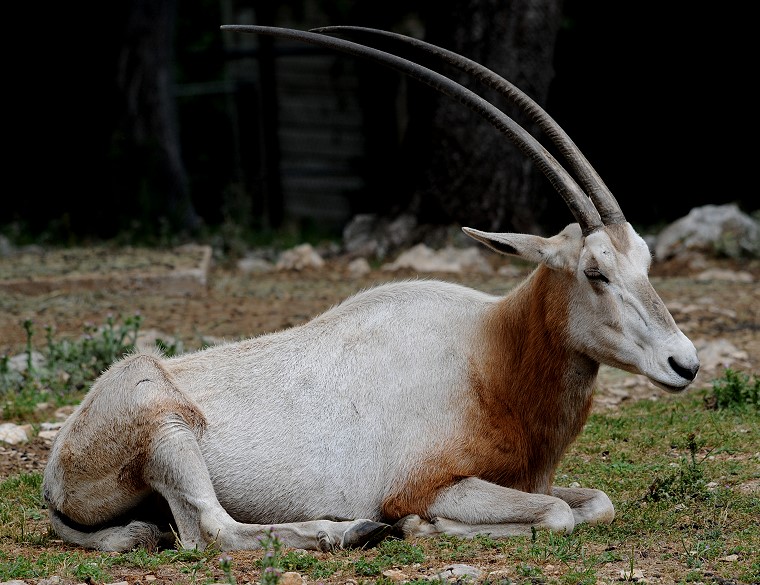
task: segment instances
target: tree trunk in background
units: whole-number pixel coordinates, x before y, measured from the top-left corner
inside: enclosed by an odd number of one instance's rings
[[[512,230],[541,233],[539,219],[546,203],[539,189],[539,181],[545,180],[530,161],[506,138],[481,117],[450,98],[435,94],[429,120],[429,147],[413,148],[409,152],[429,152],[430,161],[414,161],[426,170],[415,196],[417,211],[423,221],[426,216],[487,230]],[[562,0],[450,0],[432,5],[424,16],[427,40],[473,59],[509,80],[540,104],[545,104],[554,72],[552,64],[556,37],[562,14]],[[473,87],[467,77],[457,72],[447,73],[455,80],[474,89],[488,100],[503,106],[504,102],[494,91]],[[505,112],[536,136],[535,125],[507,105]]]
[[[177,0],[133,0],[125,5],[121,30],[117,31],[115,62],[116,95],[114,117],[114,131],[111,137],[111,194],[124,204],[135,203],[132,209],[139,210],[141,217],[137,218],[145,227],[154,226],[165,220],[172,232],[193,232],[199,227],[200,221],[191,201],[187,176],[181,157],[173,90],[173,44],[177,7]]]

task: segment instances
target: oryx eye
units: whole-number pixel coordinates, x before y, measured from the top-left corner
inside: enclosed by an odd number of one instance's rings
[[[606,283],[609,282],[608,278],[601,272],[600,272],[598,268],[589,268],[584,270],[585,276],[591,281]]]

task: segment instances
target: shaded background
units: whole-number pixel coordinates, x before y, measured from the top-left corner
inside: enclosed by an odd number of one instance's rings
[[[461,107],[381,67],[296,44],[218,31],[221,24],[270,24],[303,28],[331,24],[360,24],[412,34],[460,52],[498,71],[532,96],[564,127],[610,186],[632,224],[653,226],[674,220],[700,204],[736,202],[748,213],[760,207],[757,189],[749,181],[757,148],[749,143],[756,130],[754,75],[756,51],[748,8],[688,3],[509,0],[461,0],[366,3],[335,0],[304,0],[273,3],[226,0],[129,0],[91,6],[46,6],[33,15],[15,7],[7,20],[18,24],[25,34],[6,38],[6,169],[10,171],[0,210],[3,233],[70,243],[109,238],[154,242],[197,237],[228,229],[253,237],[283,229],[337,235],[355,213],[374,213],[390,217],[409,211],[421,222],[466,224],[483,229],[553,231],[573,219],[542,176],[494,130]]]

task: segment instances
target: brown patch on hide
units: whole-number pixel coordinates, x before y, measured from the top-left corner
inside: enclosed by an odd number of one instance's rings
[[[452,453],[452,457],[438,456],[422,463],[405,484],[401,486],[383,501],[381,508],[382,517],[388,521],[394,521],[411,514],[416,514],[424,518],[429,519],[427,512],[441,489],[448,487],[465,477],[455,471],[458,467],[456,459]]]
[[[529,492],[549,493],[555,470],[566,450],[582,429],[592,406],[592,390],[598,366],[568,348],[569,292],[575,283],[573,275],[540,266],[527,283],[501,301],[485,319],[481,341],[471,358],[470,385],[472,400],[464,427],[471,430],[460,449],[472,474],[497,484]]]

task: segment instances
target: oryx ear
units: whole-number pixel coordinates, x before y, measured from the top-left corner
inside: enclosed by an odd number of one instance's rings
[[[506,255],[516,256],[534,263],[542,263],[551,268],[558,269],[568,267],[577,257],[579,246],[571,245],[572,240],[580,241],[583,237],[578,224],[571,224],[558,234],[549,238],[529,234],[511,233],[499,233],[485,232],[466,227],[461,228],[467,235],[481,242],[498,253]]]

